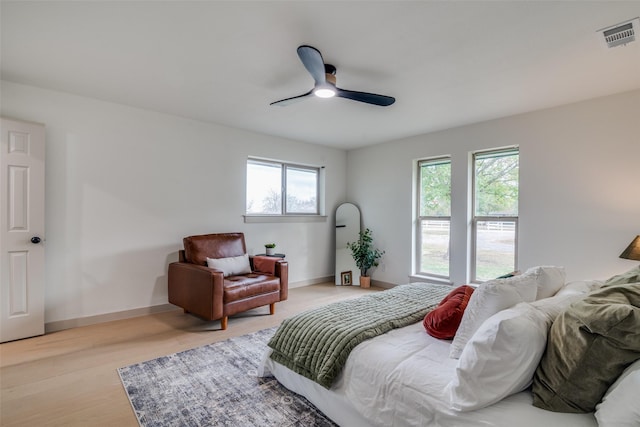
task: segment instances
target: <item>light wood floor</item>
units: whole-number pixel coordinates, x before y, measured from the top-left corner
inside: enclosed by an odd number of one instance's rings
[[[230,318],[227,331],[220,331],[220,322],[205,322],[178,310],[61,331],[41,336],[0,345],[0,426],[138,426],[137,421],[118,376],[117,368],[277,325],[285,318],[304,310],[336,301],[363,295],[367,292],[382,290],[377,288],[341,287],[329,283],[290,289],[289,300],[276,304],[276,314],[270,317],[268,305]]]

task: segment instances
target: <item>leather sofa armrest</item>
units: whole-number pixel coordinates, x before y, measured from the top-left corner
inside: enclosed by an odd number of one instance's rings
[[[184,262],[174,262],[169,265],[168,278],[168,284],[169,302],[181,307],[187,311],[210,320],[220,319],[223,315],[223,290],[224,276],[222,271],[213,269],[207,267]]]
[[[281,286],[280,287],[280,301],[285,301],[288,297],[288,262],[283,260],[278,260],[275,265],[275,276],[279,277]]]

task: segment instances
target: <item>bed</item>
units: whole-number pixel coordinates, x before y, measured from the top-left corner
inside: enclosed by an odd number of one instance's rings
[[[497,329],[512,329],[500,339],[521,339],[527,342],[507,346],[511,352],[515,346],[525,359],[509,356],[499,349],[498,338],[492,341],[494,360],[485,365],[494,364],[494,371],[484,367],[494,378],[482,377],[476,387],[481,391],[462,397],[462,409],[453,404],[456,387],[464,390],[463,395],[475,386],[457,379],[463,376],[469,348],[481,349],[487,343],[477,336],[482,334],[482,329],[474,331],[459,359],[451,358],[453,341],[434,338],[426,333],[422,322],[414,321],[406,325],[400,325],[355,345],[339,372],[328,386],[310,378],[307,373],[278,362],[272,357],[273,349],[269,348],[263,359],[260,376],[273,376],[288,389],[305,397],[341,427],[386,426],[514,426],[525,427],[557,425],[583,427],[613,425],[639,425],[635,424],[616,424],[621,406],[629,418],[640,423],[640,411],[629,397],[617,398],[613,407],[613,396],[604,411],[581,413],[564,413],[541,409],[533,405],[534,396],[531,386],[531,378],[542,356],[547,338],[547,332],[554,319],[575,302],[598,290],[606,282],[590,281],[567,284],[562,280],[552,289],[542,290],[539,282],[533,300],[521,302],[507,308],[500,308],[481,322],[483,327],[493,322]],[[619,386],[618,395],[637,395],[640,390],[640,359],[640,347],[633,353],[617,369],[624,371],[615,385],[624,379],[624,390]],[[504,388],[505,382],[515,382],[517,388],[496,392],[492,387]],[[550,326],[541,328],[532,327],[530,321],[533,312],[537,317],[537,322]],[[545,274],[536,275],[538,282],[550,279],[548,268]],[[611,424],[604,418],[608,413],[616,413]],[[427,284],[410,284],[406,287],[434,286]],[[613,385],[599,405],[600,407],[613,390]],[[502,362],[506,379],[500,378]],[[533,346],[543,347],[539,352],[532,350]],[[427,312],[434,309],[430,301]],[[473,399],[485,400],[480,404]],[[512,327],[517,323],[519,329]],[[477,370],[477,364],[471,367]]]

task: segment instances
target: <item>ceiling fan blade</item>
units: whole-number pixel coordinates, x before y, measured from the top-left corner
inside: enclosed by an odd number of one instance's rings
[[[395,98],[393,97],[370,93],[353,91],[337,88],[336,96],[357,101],[371,104],[381,106],[387,106],[391,105],[395,102]]]
[[[307,45],[302,45],[297,48],[298,55],[301,61],[314,80],[316,85],[324,84],[326,82],[324,61],[320,52],[316,49]]]
[[[311,95],[313,91],[310,91],[306,93],[301,95],[276,101],[271,103],[270,105],[285,106],[287,106],[300,101],[307,97]]]

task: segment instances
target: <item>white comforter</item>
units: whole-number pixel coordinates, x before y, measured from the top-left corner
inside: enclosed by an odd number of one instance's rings
[[[593,414],[560,414],[539,409],[531,405],[531,394],[527,391],[513,395],[487,408],[469,412],[457,412],[449,409],[446,387],[455,374],[457,360],[449,358],[450,342],[433,338],[426,334],[420,322],[391,332],[362,343],[354,349],[348,359],[344,370],[330,391],[274,362],[265,354],[262,376],[272,374],[286,387],[306,397],[323,412],[343,427],[367,426],[394,427],[424,426],[453,427],[476,426],[534,427],[543,426],[581,427],[598,426]]]

